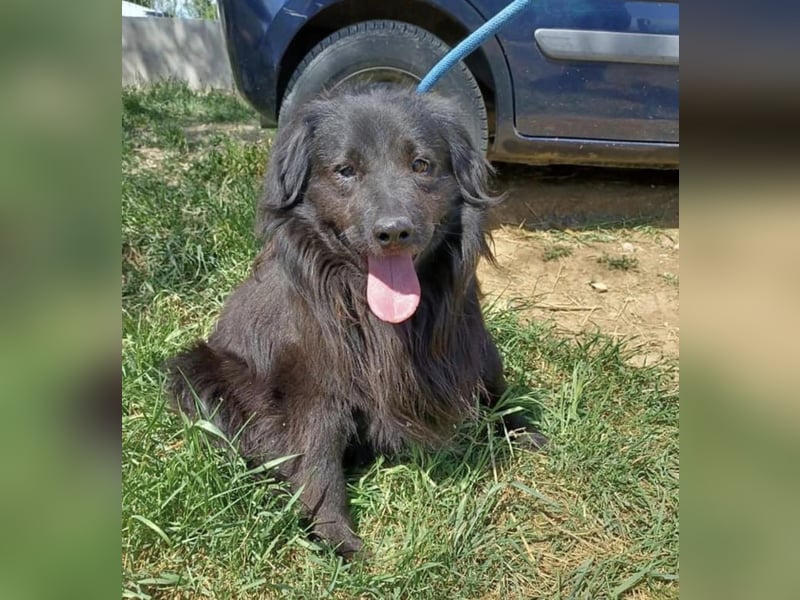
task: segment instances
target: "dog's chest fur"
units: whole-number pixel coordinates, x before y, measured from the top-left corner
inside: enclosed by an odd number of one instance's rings
[[[313,320],[324,308],[317,306],[309,315],[306,334],[319,341],[315,359],[326,365],[326,381],[316,382],[344,411],[360,415],[359,436],[380,451],[395,451],[409,440],[435,444],[449,436],[457,424],[473,411],[475,394],[481,391],[480,364],[482,322],[471,310],[464,311],[461,302],[458,314],[445,314],[454,307],[431,290],[414,317],[399,325],[384,323],[371,314],[359,294],[359,281],[350,279],[347,284],[329,287],[329,294],[348,297],[350,304],[346,313],[331,319]],[[327,304],[328,311],[343,304]]]

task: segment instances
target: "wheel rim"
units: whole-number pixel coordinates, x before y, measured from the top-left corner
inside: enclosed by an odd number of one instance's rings
[[[421,78],[412,73],[399,68],[391,67],[369,67],[349,74],[337,82],[334,87],[334,89],[345,83],[350,82],[361,81],[377,83],[393,83],[407,85],[414,85],[420,82]]]

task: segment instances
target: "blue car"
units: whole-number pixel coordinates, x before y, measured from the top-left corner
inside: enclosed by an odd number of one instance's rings
[[[667,168],[678,167],[679,43],[679,6],[677,2],[598,0],[536,0],[436,84],[433,91],[454,97],[470,120],[470,131],[491,160],[535,164],[557,163]],[[294,104],[301,104],[321,91],[354,79],[415,84],[456,44],[506,6],[511,0],[219,0],[220,16],[236,85],[244,97],[260,113],[263,126],[275,126]]]

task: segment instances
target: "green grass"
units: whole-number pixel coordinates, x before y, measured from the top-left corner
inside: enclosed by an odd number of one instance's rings
[[[546,247],[543,252],[543,260],[546,262],[570,256],[573,252],[573,249],[569,246],[561,244],[551,244]]]
[[[615,256],[603,255],[597,259],[597,262],[601,264],[606,264],[609,269],[614,270],[624,270],[622,271],[635,270],[638,268],[638,258],[625,255]]]
[[[672,285],[677,287],[679,284],[679,276],[676,274],[666,272],[659,275],[666,282]]]
[[[462,428],[451,446],[433,453],[413,448],[398,460],[382,461],[350,479],[350,498],[358,530],[375,557],[366,564],[343,564],[329,549],[310,543],[298,521],[296,498],[265,472],[256,477],[241,460],[210,445],[201,424],[188,424],[166,409],[161,362],[191,340],[207,333],[226,295],[247,273],[256,248],[251,231],[254,205],[271,137],[250,143],[220,129],[194,144],[186,143],[185,127],[203,123],[255,122],[256,116],[234,99],[222,95],[200,96],[174,84],[123,93],[123,451],[122,556],[123,596],[131,598],[614,598],[678,598],[678,400],[673,369],[669,364],[641,369],[628,366],[629,350],[604,336],[564,339],[545,324],[522,322],[512,307],[491,307],[486,318],[504,356],[511,389],[502,410],[520,402],[537,415],[552,444],[544,454],[521,451],[500,438],[482,435],[498,414]]]

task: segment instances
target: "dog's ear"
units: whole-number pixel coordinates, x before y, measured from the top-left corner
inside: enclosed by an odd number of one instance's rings
[[[488,188],[490,175],[494,174],[494,169],[477,148],[466,129],[458,119],[453,119],[447,127],[446,134],[451,160],[451,168],[460,187],[461,194],[465,202],[471,205],[482,208],[493,205],[498,199],[491,195]]]
[[[495,171],[480,151],[464,125],[460,114],[454,111],[450,103],[439,107],[438,120],[443,127],[442,131],[449,150],[452,171],[459,186],[462,199],[466,209],[460,211],[461,228],[459,257],[455,262],[455,271],[459,277],[460,285],[466,286],[473,278],[478,259],[482,256],[494,263],[494,261],[487,239],[485,224],[488,209],[502,201],[503,197],[493,196],[489,190],[489,178]]]
[[[264,183],[263,192],[258,204],[258,215],[256,229],[260,236],[264,233],[266,222],[273,214],[289,209],[302,199],[309,179],[311,162],[311,143],[314,131],[315,119],[309,111],[300,110],[284,125],[279,129],[271,151],[271,155]]]

